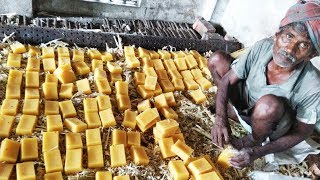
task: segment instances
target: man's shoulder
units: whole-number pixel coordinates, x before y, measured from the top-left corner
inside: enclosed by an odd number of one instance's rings
[[[258,41],[253,45],[251,49],[252,53],[256,54],[263,55],[271,50],[273,46],[274,42],[272,38],[266,38],[264,39],[263,39],[259,41]]]
[[[303,74],[301,81],[301,86],[304,90],[304,92],[309,93],[307,94],[314,93],[319,93],[320,91],[320,73],[319,69],[317,69],[310,61],[308,62],[307,62],[305,67],[304,70]]]

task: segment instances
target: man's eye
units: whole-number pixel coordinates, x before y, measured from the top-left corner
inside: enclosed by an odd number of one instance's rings
[[[304,49],[308,49],[309,47],[309,45],[305,43],[300,43],[300,47]]]
[[[292,39],[292,35],[288,34],[286,34],[286,38],[288,39]]]

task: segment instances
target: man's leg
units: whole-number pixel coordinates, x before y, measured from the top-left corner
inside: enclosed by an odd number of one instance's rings
[[[240,139],[234,141],[233,144],[237,149],[240,149],[259,145],[276,130],[277,126],[285,113],[284,102],[278,96],[267,94],[269,95],[262,96],[256,103],[253,109],[252,116],[251,114],[252,133]]]

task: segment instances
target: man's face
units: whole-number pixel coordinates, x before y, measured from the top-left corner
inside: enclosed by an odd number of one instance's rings
[[[312,44],[311,40],[308,37],[308,35],[309,34],[297,31],[292,27],[288,27],[290,28],[285,29],[281,32],[276,34],[275,39],[274,38],[275,42],[273,49],[273,59],[276,64],[281,67],[286,68],[292,68],[303,61],[307,61],[313,57]]]

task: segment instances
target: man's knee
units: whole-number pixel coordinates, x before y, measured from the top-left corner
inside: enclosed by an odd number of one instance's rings
[[[254,106],[253,117],[255,119],[263,119],[272,121],[276,121],[280,120],[285,111],[284,106],[284,102],[278,97],[274,95],[269,94],[261,97],[256,103],[255,108]]]
[[[220,76],[222,76],[228,72],[230,68],[230,65],[233,59],[232,58],[230,55],[223,51],[215,51],[210,57],[208,63],[208,67],[209,65],[210,70],[214,70],[217,71]]]

